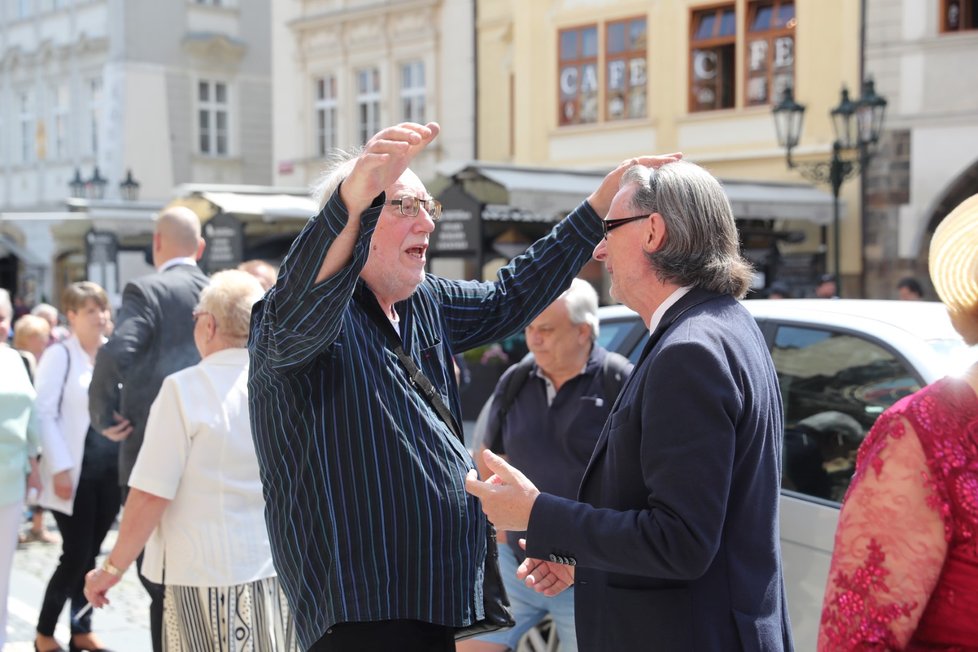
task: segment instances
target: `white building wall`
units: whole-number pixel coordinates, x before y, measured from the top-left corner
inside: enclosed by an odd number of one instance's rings
[[[909,260],[917,258],[926,250],[930,224],[935,210],[961,175],[978,166],[978,66],[978,29],[946,34],[940,32],[941,0],[867,0],[866,73],[876,79],[878,92],[889,100],[885,126],[886,130],[907,130],[910,136],[910,184],[909,201],[898,209],[898,257]]]
[[[414,162],[413,168],[425,181],[434,178],[436,163],[444,160],[461,161],[473,159],[475,138],[473,1],[469,0],[394,0],[381,4],[360,0],[333,2],[326,0],[301,0],[290,7],[277,5],[273,47],[273,94],[275,98],[275,185],[302,186],[312,184],[324,165],[317,149],[317,129],[315,105],[315,79],[327,74],[335,75],[338,94],[337,145],[343,149],[359,145],[356,96],[357,70],[377,67],[380,81],[380,127],[403,121],[400,90],[402,64],[415,60],[424,61],[426,94],[426,121],[438,121],[443,129],[437,141]]]

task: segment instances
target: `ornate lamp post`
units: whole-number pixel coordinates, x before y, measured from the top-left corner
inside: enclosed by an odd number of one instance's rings
[[[873,79],[863,81],[862,97],[856,102],[851,101],[847,89],[843,86],[839,105],[830,111],[836,137],[832,149],[832,156],[828,161],[808,162],[797,162],[792,159],[792,149],[798,145],[802,128],[805,106],[795,102],[791,86],[785,89],[782,101],[772,108],[779,145],[785,148],[787,166],[799,170],[803,177],[813,182],[830,184],[833,196],[833,270],[841,292],[840,259],[840,190],[845,180],[860,172],[867,166],[882,131],[886,100],[876,94]]]
[[[104,197],[105,188],[108,182],[105,178],[100,175],[98,166],[94,166],[93,177],[86,181],[86,187],[88,195],[90,199],[103,199]]]
[[[74,173],[74,177],[68,182],[71,197],[76,198],[82,198],[85,196],[86,182],[82,179],[80,169],[76,168]]]
[[[140,185],[140,183],[133,178],[131,169],[127,170],[126,178],[119,184],[120,192],[120,196],[125,200],[133,201],[137,199]]]

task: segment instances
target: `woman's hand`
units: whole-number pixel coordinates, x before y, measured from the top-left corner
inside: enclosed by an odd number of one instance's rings
[[[71,500],[73,495],[74,487],[70,470],[65,470],[53,475],[54,492],[57,497],[63,500]]]
[[[120,581],[121,577],[113,575],[99,568],[97,568],[87,573],[85,577],[84,593],[85,597],[93,607],[100,608],[111,603],[107,596],[107,592]]]

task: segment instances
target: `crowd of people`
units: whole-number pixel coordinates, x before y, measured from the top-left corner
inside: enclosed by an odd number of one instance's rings
[[[320,210],[297,237],[279,270],[261,260],[208,277],[196,266],[205,247],[197,214],[183,207],[165,209],[156,219],[153,240],[155,273],[127,283],[116,315],[103,288],[86,280],[67,285],[58,310],[44,305],[16,320],[10,295],[0,290],[1,344],[0,515],[10,535],[0,543],[0,648],[3,644],[10,570],[28,501],[53,514],[59,538],[36,521],[21,540],[63,546],[42,600],[34,645],[37,652],[64,650],[54,631],[68,604],[71,651],[106,652],[94,623],[123,574],[135,565],[150,597],[150,640],[155,651],[487,651],[515,649],[523,633],[549,614],[565,652],[639,649],[653,638],[659,650],[792,650],[778,530],[784,419],[778,380],[765,339],[742,304],[753,272],[741,255],[734,215],[717,179],[679,154],[634,157],[617,165],[574,211],[490,281],[450,280],[426,273],[426,252],[442,208],[409,166],[438,135],[439,125],[404,123],[378,131],[359,152],[335,155],[317,190]],[[978,364],[962,379],[943,379],[892,406],[866,437],[842,511],[822,617],[819,650],[964,649],[978,639],[977,612]],[[975,195],[942,222],[932,241],[930,281],[968,344],[978,343],[978,202]],[[458,353],[524,330],[531,355],[504,374],[484,412],[484,435],[471,455],[460,435]],[[641,314],[651,335],[636,365],[598,346],[597,294],[576,275],[593,256],[608,269],[613,297]],[[516,626],[495,631],[487,622],[490,568],[496,556]],[[97,556],[122,506],[118,538],[99,564]],[[837,278],[825,276],[817,295],[837,297]],[[904,278],[900,295],[922,296],[921,283]]]

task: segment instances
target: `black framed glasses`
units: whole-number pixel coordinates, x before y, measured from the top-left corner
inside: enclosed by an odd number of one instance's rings
[[[651,214],[650,212],[649,214],[639,215],[617,219],[602,220],[601,222],[603,230],[603,237],[607,238],[609,232],[627,223],[644,219],[647,219]]]
[[[388,202],[388,205],[397,206],[401,214],[407,217],[417,217],[422,206],[433,221],[438,221],[442,213],[442,206],[440,202],[433,198],[424,199],[409,195],[404,195]]]

